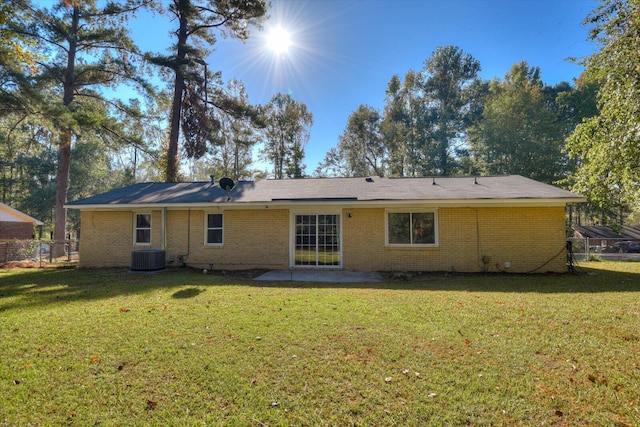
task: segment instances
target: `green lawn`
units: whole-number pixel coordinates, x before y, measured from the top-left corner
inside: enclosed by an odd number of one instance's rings
[[[640,426],[640,263],[601,263],[582,264],[590,275],[432,275],[368,285],[251,282],[248,278],[210,275],[185,270],[146,275],[118,271],[36,270],[0,270],[0,426],[38,425],[236,425],[240,426],[335,425],[493,425]]]
[[[320,251],[300,249],[296,249],[295,253],[295,257],[296,265],[316,265],[316,260],[318,263],[318,265],[340,265],[341,256],[339,252],[324,251]]]

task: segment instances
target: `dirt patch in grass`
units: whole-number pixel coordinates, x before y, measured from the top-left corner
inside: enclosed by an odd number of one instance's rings
[[[77,260],[68,261],[66,257],[54,260],[54,262],[39,261],[35,260],[12,261],[0,263],[0,269],[34,269],[41,268],[54,269],[58,268],[63,269],[77,268]]]
[[[0,269],[38,269],[42,268],[51,269],[65,269],[76,268],[77,265],[75,263],[61,262],[50,263],[28,260],[30,261],[13,261],[5,263],[0,263]]]
[[[12,262],[0,263],[0,268],[5,269],[10,269],[31,268],[39,268],[41,267],[40,263],[33,261],[10,261]]]

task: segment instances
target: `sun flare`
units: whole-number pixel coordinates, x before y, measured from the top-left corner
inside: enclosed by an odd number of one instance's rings
[[[278,54],[286,54],[288,51],[292,43],[290,33],[285,29],[281,27],[275,27],[270,30],[266,37],[267,47],[275,53]]]

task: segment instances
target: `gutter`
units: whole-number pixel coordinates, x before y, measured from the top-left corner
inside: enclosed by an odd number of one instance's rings
[[[536,207],[563,206],[575,203],[583,203],[588,200],[582,196],[573,198],[532,198],[510,199],[443,199],[421,200],[340,200],[331,199],[326,201],[318,200],[279,200],[248,202],[210,202],[165,204],[161,203],[111,204],[64,205],[68,209],[88,210],[157,209],[188,209],[199,208],[208,209],[215,207],[229,209],[251,209],[286,208],[306,206],[347,207],[351,208],[364,207],[416,206],[425,207]]]

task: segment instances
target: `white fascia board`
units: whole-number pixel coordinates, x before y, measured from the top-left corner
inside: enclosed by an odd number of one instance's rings
[[[393,206],[412,207],[539,207],[560,207],[569,204],[586,202],[586,198],[552,198],[548,199],[524,198],[520,199],[451,199],[429,200],[377,200],[357,201],[353,200],[337,201],[289,201],[239,202],[186,203],[176,204],[111,204],[79,205],[64,205],[68,209],[112,211],[110,210],[135,210],[146,209],[159,210],[165,208],[169,210],[200,209],[209,209],[213,208],[229,210],[239,209],[243,210],[256,209],[289,209],[319,207],[325,209],[330,207],[351,208],[380,208]]]
[[[37,226],[43,225],[44,223],[30,216],[7,205],[0,202],[0,221],[13,222],[20,222],[31,223]]]

